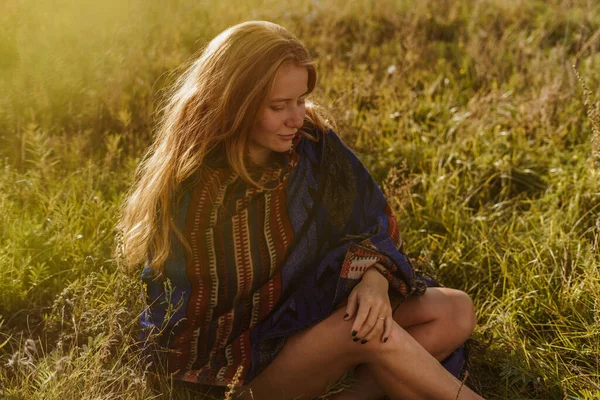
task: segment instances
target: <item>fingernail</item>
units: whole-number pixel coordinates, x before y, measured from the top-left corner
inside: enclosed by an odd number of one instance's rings
[[[383,340],[385,344],[386,341],[387,343],[388,338],[387,337],[383,339],[385,340]]]
[[[344,317],[344,319],[348,318],[349,316],[349,315],[347,312]]]
[[[356,342],[360,340],[360,338],[353,338],[353,341]]]
[[[368,340],[364,339],[362,341],[361,339],[361,344],[364,344],[368,342],[366,341]]]
[[[352,336],[356,336],[357,332],[358,331],[353,330],[352,332]]]

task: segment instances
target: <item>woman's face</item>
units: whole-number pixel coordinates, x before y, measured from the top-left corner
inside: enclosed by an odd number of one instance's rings
[[[289,150],[297,130],[302,127],[305,115],[305,97],[308,90],[308,72],[306,68],[297,66],[293,64],[283,64],[279,69],[275,77],[273,88],[259,109],[258,115],[250,134],[249,149],[250,157],[253,162],[260,165],[266,164],[272,152],[284,152]]]

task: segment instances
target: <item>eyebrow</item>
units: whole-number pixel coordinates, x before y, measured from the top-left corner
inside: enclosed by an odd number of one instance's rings
[[[281,102],[290,101],[293,99],[289,98],[276,98],[269,101],[272,103],[277,102]],[[308,90],[301,95],[298,97],[302,97],[305,96],[309,93]]]

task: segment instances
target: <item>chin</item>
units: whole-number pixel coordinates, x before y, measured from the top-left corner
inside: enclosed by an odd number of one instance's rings
[[[286,152],[290,150],[292,144],[291,141],[288,145],[278,146],[272,149],[272,151],[278,152],[283,153],[281,152]]]

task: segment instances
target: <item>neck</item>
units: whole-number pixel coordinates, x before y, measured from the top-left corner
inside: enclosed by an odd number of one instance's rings
[[[268,165],[271,160],[273,155],[273,151],[266,149],[254,149],[250,149],[248,154],[251,162],[259,166],[264,166]]]

